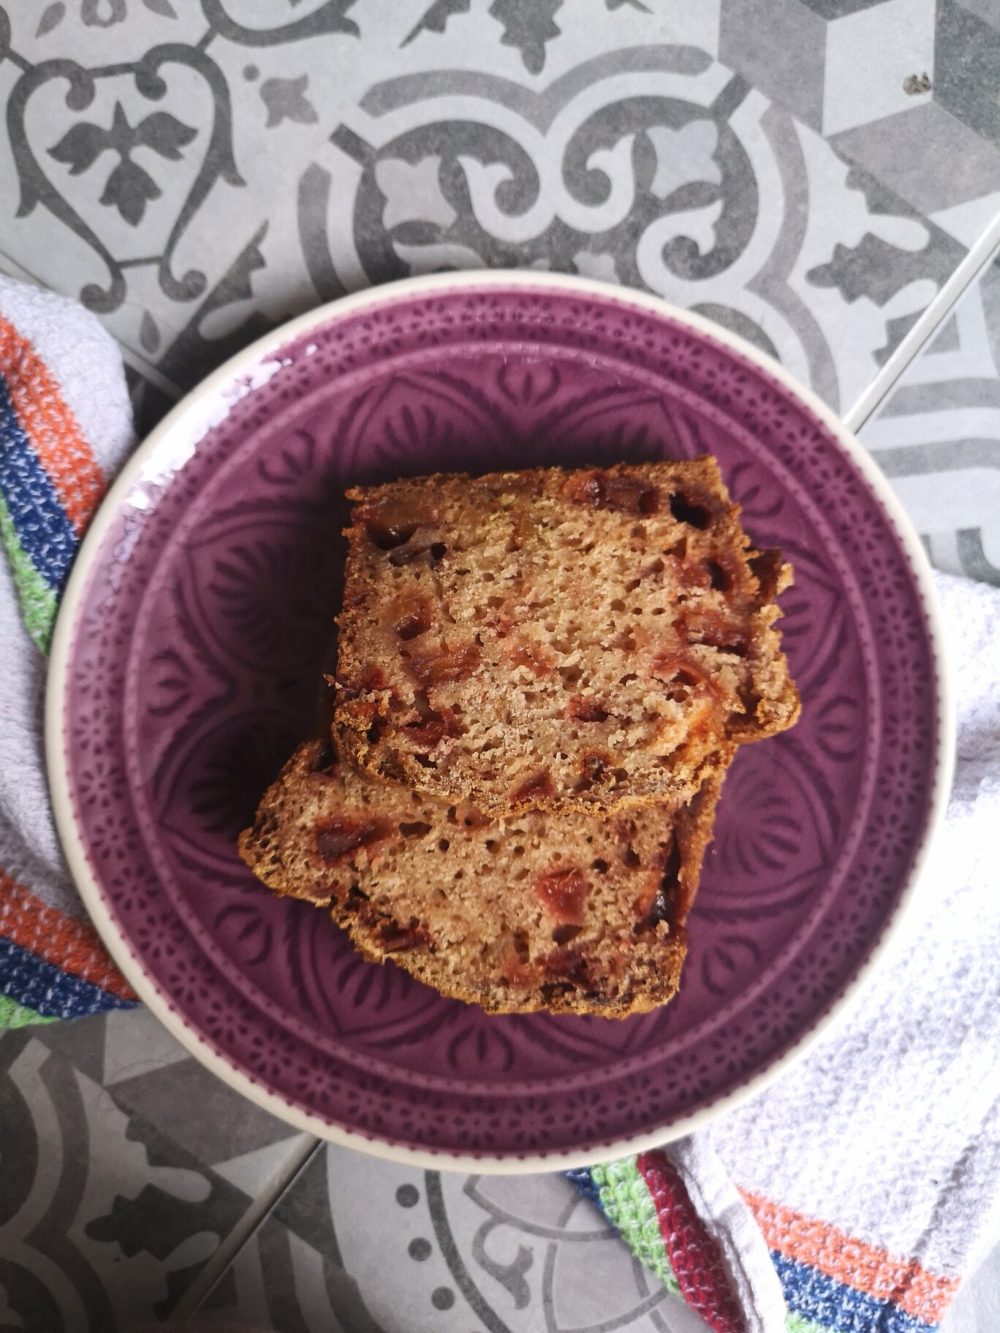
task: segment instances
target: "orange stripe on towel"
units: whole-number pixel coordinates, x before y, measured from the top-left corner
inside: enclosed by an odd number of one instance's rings
[[[788,1258],[813,1267],[832,1278],[880,1300],[892,1301],[908,1314],[931,1325],[938,1324],[958,1288],[959,1279],[941,1277],[924,1270],[916,1260],[895,1257],[883,1250],[853,1237],[831,1225],[772,1202],[765,1198],[744,1192],[743,1197],[754,1214],[769,1248]]]
[[[123,999],[134,1000],[136,996],[112,961],[93,926],[87,922],[75,919],[43,903],[0,869],[0,934],[49,963]]]
[[[75,417],[64,401],[57,382],[31,343],[7,321],[0,317],[0,374],[6,382],[12,405],[34,452],[42,464],[77,535],[82,535],[103,493],[105,483],[101,470]]]

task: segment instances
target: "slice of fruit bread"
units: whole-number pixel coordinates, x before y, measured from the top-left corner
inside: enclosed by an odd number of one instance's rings
[[[704,779],[706,761],[721,748],[773,734],[794,724],[800,707],[775,624],[781,613],[774,599],[792,578],[778,551],[754,551],[713,458],[578,470],[547,469],[482,476],[440,475],[353,490],[336,685],[334,735],[339,751],[369,772],[451,802],[468,800],[495,817],[530,809],[603,813],[690,800]]]
[[[674,813],[650,806],[604,820],[576,813],[553,815],[535,811],[502,821],[490,820],[468,805],[453,805],[367,776],[338,761],[325,740],[301,745],[262,800],[253,825],[240,836],[240,854],[253,873],[274,891],[325,906],[367,960],[391,960],[445,995],[473,1003],[493,1013],[538,1011],[623,1017],[663,1005],[677,992],[686,949],[685,922],[695,894],[722,781],[713,770],[691,803]]]

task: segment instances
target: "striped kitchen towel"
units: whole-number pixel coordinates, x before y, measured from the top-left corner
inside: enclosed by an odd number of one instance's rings
[[[676,1158],[689,1156],[693,1141],[662,1151],[653,1151],[606,1166],[580,1169],[569,1173],[582,1193],[590,1197],[636,1255],[716,1333],[933,1333],[959,1288],[959,1276],[932,1272],[914,1257],[897,1254],[822,1219],[751,1193],[743,1194],[742,1244],[731,1234],[724,1245],[718,1212],[702,1214],[691,1202],[707,1171],[712,1176],[724,1172],[720,1162],[700,1162],[696,1171],[681,1169]]]
[[[7,560],[0,562],[0,815],[0,1028],[87,1014],[134,1003],[134,996],[106,953],[67,878],[50,813],[43,765],[41,721],[47,651],[58,602],[79,543],[110,477],[131,446],[132,420],[119,350],[97,321],[75,303],[0,276],[0,537]]]

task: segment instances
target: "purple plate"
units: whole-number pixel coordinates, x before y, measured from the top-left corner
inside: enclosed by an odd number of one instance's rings
[[[89,911],[135,990],[194,1053],[245,1094],[304,1129],[380,1153],[491,1170],[526,1170],[599,1160],[684,1133],[761,1084],[814,1036],[867,969],[904,902],[947,790],[949,733],[928,575],[919,545],[873,465],[821,404],[767,360],[720,329],[634,293],[569,278],[495,273],[420,278],[355,296],[307,316],[243,352],[188,397],[140,449],[102,507],[78,559],[56,630],[48,712],[49,764],[60,834]],[[394,967],[365,964],[321,911],[272,897],[239,863],[234,840],[291,747],[313,728],[343,563],[344,487],[410,474],[689,457],[715,453],[757,545],[781,547],[796,569],[796,586],[783,597],[785,643],[805,707],[794,731],[741,751],[728,779],[691,929],[681,996],[663,1011],[622,1021],[546,1016],[493,1017],[439,996]]]

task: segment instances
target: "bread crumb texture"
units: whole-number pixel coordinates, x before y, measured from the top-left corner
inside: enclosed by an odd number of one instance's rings
[[[795,722],[800,706],[774,623],[781,614],[774,599],[792,578],[778,551],[754,551],[712,457],[689,461],[568,471],[551,469],[470,477],[452,474],[405,480],[348,493],[352,503],[333,730],[340,753],[369,773],[453,803],[467,800],[496,818],[531,810],[609,815],[650,805],[679,806],[695,797],[719,749],[774,734]]]
[[[253,827],[240,836],[240,854],[253,872],[277,894],[303,898],[327,909],[369,961],[391,960],[447,996],[475,1003],[491,1013],[545,1011],[622,1017],[659,1006],[676,994],[686,947],[686,925],[722,782],[713,772],[690,803],[674,814],[651,806],[604,819],[577,813],[554,816],[538,810],[502,820],[491,819],[469,804],[450,804],[370,777],[337,760],[327,742],[312,741],[299,748],[261,802]]]

